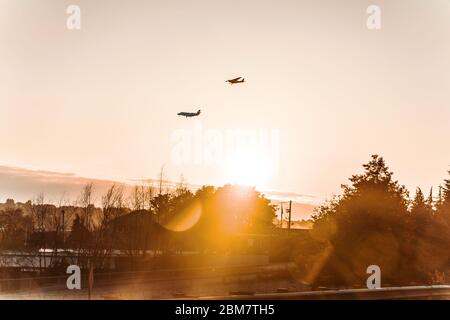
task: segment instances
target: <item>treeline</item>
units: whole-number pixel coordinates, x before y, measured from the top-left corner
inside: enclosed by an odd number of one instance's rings
[[[98,268],[106,267],[109,257],[119,252],[130,257],[142,259],[149,255],[161,254],[185,250],[194,250],[199,252],[218,251],[226,252],[232,248],[232,240],[238,233],[257,232],[273,228],[276,208],[261,194],[253,188],[231,185],[220,187],[204,186],[193,193],[185,185],[181,184],[171,191],[162,192],[161,188],[145,185],[135,186],[130,195],[126,196],[121,185],[112,185],[101,197],[101,204],[99,208],[94,206],[95,192],[94,185],[89,184],[83,187],[75,206],[46,204],[43,194],[17,209],[13,206],[0,211],[0,249],[34,253],[39,257],[43,256],[42,251],[50,252],[50,261],[39,259],[39,268],[56,267],[63,262],[58,257],[61,251],[70,252],[75,258],[74,262],[81,266],[93,263]]]
[[[314,227],[311,233],[311,238],[298,244],[293,257],[297,262],[301,270],[301,280],[317,286],[364,286],[368,275],[365,271],[369,265],[378,265],[381,269],[383,285],[396,285],[420,283],[448,283],[450,267],[450,179],[446,179],[435,195],[432,188],[426,197],[421,189],[417,188],[415,195],[411,200],[405,187],[393,179],[393,174],[386,165],[382,157],[373,155],[370,161],[364,165],[364,173],[351,176],[349,185],[342,185],[342,193],[316,210],[314,217]]]
[[[368,276],[366,272],[368,265],[378,265],[381,269],[383,285],[449,283],[450,258],[450,179],[446,179],[438,189],[431,190],[425,195],[419,187],[411,198],[405,187],[394,179],[383,158],[375,155],[364,166],[364,172],[350,177],[350,184],[342,186],[342,194],[320,206],[313,216],[314,226],[310,233],[274,232],[275,206],[255,189],[233,185],[220,187],[204,186],[194,193],[181,184],[172,191],[163,192],[151,186],[136,186],[128,197],[121,186],[113,185],[101,197],[101,207],[94,207],[95,191],[92,183],[84,187],[75,206],[45,204],[42,195],[21,208],[4,209],[0,214],[0,249],[36,252],[42,248],[49,248],[54,256],[53,265],[62,262],[56,258],[60,249],[72,252],[78,265],[94,264],[96,268],[103,268],[108,262],[108,258],[119,252],[138,261],[143,261],[150,255],[162,255],[184,250],[202,253],[229,252],[246,246],[249,239],[238,235],[263,235],[260,249],[252,252],[268,254],[284,261],[289,260],[296,262],[297,268],[292,274],[297,280],[316,286],[364,286]]]

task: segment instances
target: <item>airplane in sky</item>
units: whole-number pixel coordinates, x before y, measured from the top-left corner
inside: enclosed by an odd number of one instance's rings
[[[176,115],[181,116],[187,117],[185,118],[199,116],[201,112],[200,108],[198,111],[194,113],[192,112],[180,112]]]
[[[232,85],[233,84],[241,83],[245,82],[245,79],[241,77],[236,77],[238,78],[227,80],[225,81],[228,82]]]

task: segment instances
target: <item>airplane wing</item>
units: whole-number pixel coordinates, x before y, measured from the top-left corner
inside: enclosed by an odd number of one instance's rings
[[[236,81],[242,78],[243,77],[237,77],[237,78],[229,80],[230,81]]]

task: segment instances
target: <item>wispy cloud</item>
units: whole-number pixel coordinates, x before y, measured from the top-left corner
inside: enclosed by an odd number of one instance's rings
[[[55,201],[63,197],[69,200],[75,200],[80,192],[83,185],[93,182],[98,193],[102,192],[112,184],[118,182],[110,180],[93,179],[78,176],[72,173],[65,173],[40,170],[32,170],[23,168],[8,166],[0,166],[0,202],[8,198],[12,198],[18,201],[26,201],[31,199],[40,193],[44,194],[48,201]]]
[[[315,206],[320,204],[323,200],[323,199],[315,195],[307,194],[302,194],[294,192],[289,192],[269,190],[267,191],[263,191],[267,198],[269,198],[275,201],[290,201],[290,200],[294,202],[299,203],[314,205]]]
[[[159,180],[153,179],[136,180],[132,179],[122,181],[81,177],[73,173],[65,173],[42,170],[32,170],[24,168],[0,165],[0,202],[4,202],[8,197],[23,202],[33,199],[37,194],[44,193],[47,202],[57,202],[63,198],[68,202],[72,203],[77,200],[80,193],[84,185],[91,182],[94,184],[97,203],[99,203],[102,194],[113,184],[122,184],[125,188],[125,192],[129,192],[131,187],[136,184],[144,182],[154,186],[158,186]],[[320,203],[321,199],[312,195],[270,190],[262,190],[261,192],[274,203],[277,204],[282,201],[293,201],[293,210],[294,218],[308,218],[316,206]],[[171,189],[176,187],[177,183],[169,180],[163,180],[164,188]],[[194,191],[201,186],[188,184],[187,186]]]

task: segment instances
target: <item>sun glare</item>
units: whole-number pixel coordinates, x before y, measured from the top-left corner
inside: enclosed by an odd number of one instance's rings
[[[267,155],[261,152],[257,152],[252,150],[240,152],[228,160],[225,165],[225,178],[227,183],[238,184],[258,187],[260,188],[265,186],[265,185],[272,176],[274,172],[273,164]]]

